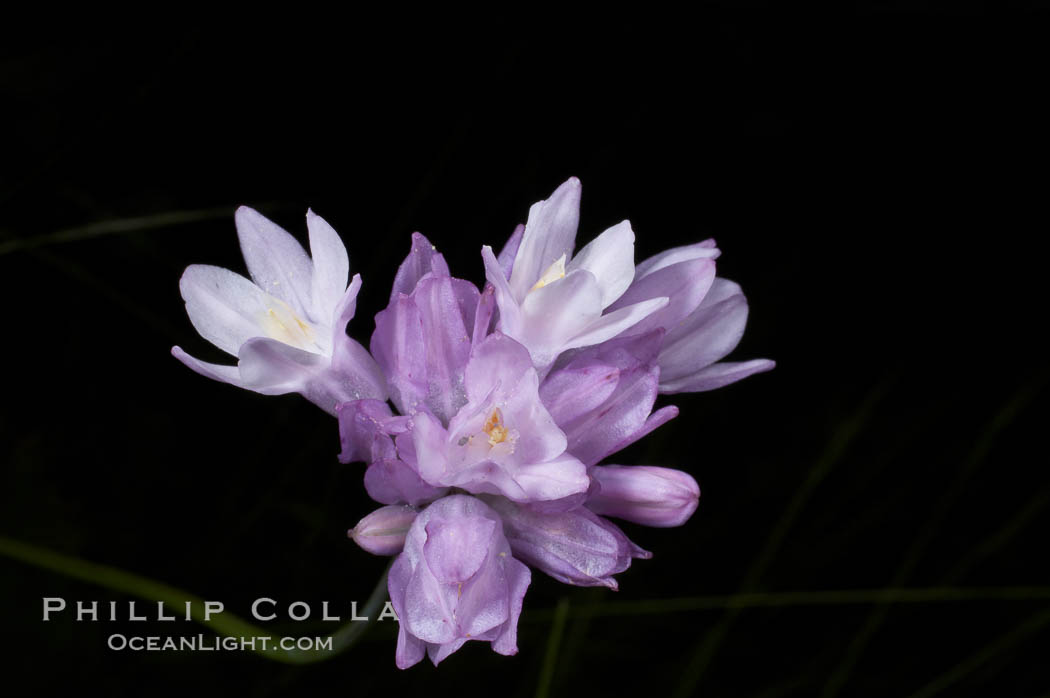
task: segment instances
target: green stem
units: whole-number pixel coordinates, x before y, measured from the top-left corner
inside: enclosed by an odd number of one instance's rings
[[[607,617],[753,608],[809,607],[827,605],[851,605],[989,601],[1050,601],[1050,587],[1019,587],[950,587],[857,589],[810,591],[765,592],[599,603],[582,608],[578,613],[572,611],[571,616]]]
[[[218,635],[239,638],[270,638],[269,649],[264,650],[262,643],[252,643],[251,650],[270,660],[291,664],[310,664],[330,659],[352,647],[372,624],[386,599],[386,580],[389,567],[383,573],[361,612],[370,621],[349,621],[329,635],[332,641],[331,649],[314,650],[285,649],[280,646],[280,637],[235,615],[224,612],[205,619],[204,600],[187,592],[154,580],[105,565],[91,562],[0,536],[0,554],[37,567],[146,600],[161,601],[173,607],[184,607],[189,604],[191,619],[207,627]]]
[[[210,208],[169,211],[136,217],[111,219],[30,237],[16,237],[9,232],[0,230],[0,256],[16,252],[34,249],[49,245],[80,241],[110,235],[117,235],[178,226],[207,221],[232,219],[235,206],[220,206]],[[264,213],[279,206],[271,203],[256,207]]]
[[[1005,634],[997,638],[944,673],[932,680],[913,694],[911,698],[928,698],[942,692],[978,669],[986,663],[1009,650],[1029,636],[1039,631],[1050,622],[1050,609],[1032,617]]]
[[[738,590],[743,594],[755,592],[761,580],[777,555],[788,533],[824,480],[848,451],[854,440],[863,430],[873,410],[892,385],[892,379],[883,379],[869,393],[854,415],[842,421],[821,455],[813,464],[805,480],[801,482],[759,553],[751,564]],[[673,694],[677,698],[693,695],[716,654],[732,628],[743,606],[729,606],[717,624],[713,625],[690,651],[677,687]]]
[[[536,698],[548,698],[558,657],[561,642],[569,609],[569,601],[567,597],[563,597],[558,602],[555,610],[546,653],[535,694]]]

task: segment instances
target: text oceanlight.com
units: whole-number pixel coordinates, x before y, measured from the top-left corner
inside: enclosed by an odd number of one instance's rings
[[[277,638],[268,636],[250,637],[220,637],[202,634],[194,636],[128,636],[119,633],[108,636],[107,645],[111,650],[150,651],[272,651],[278,650],[293,651],[333,651],[333,637],[283,637]]]

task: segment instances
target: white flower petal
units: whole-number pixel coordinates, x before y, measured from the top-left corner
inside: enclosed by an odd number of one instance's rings
[[[314,314],[310,319],[316,323],[327,326],[334,324],[335,313],[346,290],[349,271],[349,262],[346,248],[336,231],[321,217],[308,210],[307,215],[307,223],[313,268],[311,295],[311,308]]]
[[[227,269],[209,265],[190,265],[180,279],[180,289],[191,323],[203,337],[222,350],[236,356],[242,344],[250,338],[267,334],[262,327],[262,322],[267,315],[270,300],[256,285],[246,278]]]
[[[635,278],[640,279],[654,272],[671,265],[699,258],[717,259],[720,255],[720,250],[718,250],[713,239],[709,239],[698,243],[669,249],[659,253],[639,263],[635,269]]]
[[[548,199],[538,202],[531,207],[521,243],[514,261],[510,282],[515,300],[522,304],[526,295],[547,268],[562,255],[571,256],[574,246],[578,223],[581,188],[579,180],[574,176],[557,188]]]
[[[667,297],[659,297],[636,303],[601,316],[586,326],[586,328],[566,343],[563,349],[577,348],[598,344],[614,337],[636,324],[651,314],[666,306],[669,300]]]
[[[362,282],[360,275],[355,273],[349,285],[339,299],[332,315],[331,325],[333,346],[338,344],[338,340],[346,335],[346,328],[348,323],[354,316],[356,312],[356,301]]]
[[[594,275],[600,287],[602,296],[601,307],[606,308],[622,295],[630,285],[634,277],[634,251],[635,235],[628,220],[626,220],[605,231],[589,243],[573,257],[567,268],[568,272],[578,269],[585,269]]]
[[[286,302],[298,313],[308,316],[311,301],[313,266],[305,251],[295,238],[279,226],[252,209],[242,205],[235,213],[235,221],[243,255],[252,278],[262,290]]]
[[[580,269],[560,279],[528,293],[522,305],[523,323],[522,338],[517,338],[528,348],[536,366],[541,369],[551,364],[560,352],[571,347],[566,342],[601,318],[601,292],[595,277],[588,271]]]
[[[175,346],[171,350],[173,355],[185,365],[199,374],[217,381],[228,383],[239,387],[243,387],[238,367],[234,365],[222,365],[205,362],[191,356],[179,347]]]

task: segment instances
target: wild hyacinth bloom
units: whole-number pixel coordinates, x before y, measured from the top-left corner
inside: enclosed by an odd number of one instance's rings
[[[436,665],[472,639],[488,642],[498,654],[516,654],[516,627],[531,575],[525,563],[566,584],[614,588],[633,560],[651,557],[606,516],[656,528],[683,525],[697,508],[700,490],[691,474],[665,467],[604,464],[606,459],[678,415],[676,406],[656,406],[658,394],[708,390],[773,367],[772,361],[721,362],[741,339],[748,308],[739,286],[716,276],[717,248],[712,240],[666,250],[634,266],[634,233],[626,221],[609,229],[573,256],[580,197],[580,183],[572,178],[529,210],[527,225],[517,227],[498,256],[484,246],[485,289],[451,275],[446,260],[424,236],[414,233],[410,252],[397,271],[388,306],[378,314],[368,353],[344,334],[360,279],[346,289],[347,256],[335,233],[316,216],[308,215],[313,260],[283,231],[248,209],[238,211],[238,229],[254,283],[225,270],[190,267],[182,282],[190,318],[205,337],[241,359],[237,367],[214,366],[174,352],[197,372],[263,392],[299,391],[338,416],[342,463],[364,462],[364,489],[382,507],[362,518],[348,535],[369,553],[396,556],[387,586],[401,624],[395,662],[404,669],[428,655]]]
[[[402,414],[411,414],[422,409],[429,412],[446,424],[466,400],[463,382],[464,371],[471,348],[471,337],[478,308],[479,292],[471,282],[451,277],[444,259],[425,237],[416,232],[410,254],[398,271],[388,307],[376,316],[376,328],[369,347],[389,380],[392,401]]]
[[[378,400],[358,400],[339,406],[343,459],[369,462],[364,484],[374,499],[389,505],[363,520],[352,533],[372,551],[395,554],[401,539],[386,533],[387,518],[415,517],[389,585],[403,626],[397,653],[399,667],[415,663],[427,647],[435,663],[457,649],[468,635],[454,628],[456,618],[435,590],[414,605],[406,601],[407,577],[426,576],[430,568],[417,552],[429,544],[465,561],[468,555],[423,523],[428,513],[453,501],[497,517],[510,554],[565,584],[617,588],[616,575],[628,569],[633,559],[651,557],[605,516],[656,527],[681,526],[696,510],[700,492],[695,479],[683,471],[654,466],[599,465],[602,461],[679,414],[675,406],[654,407],[659,393],[704,389],[712,379],[711,365],[735,347],[746,318],[746,306],[714,272],[719,251],[711,240],[659,253],[636,267],[633,263],[633,233],[626,222],[607,231],[573,257],[580,183],[570,179],[547,200],[532,206],[526,226],[517,228],[497,258],[489,247],[482,248],[488,286],[479,294],[472,284],[450,276],[445,260],[425,238],[415,234],[411,252],[399,269],[388,307],[378,315],[371,347],[386,376],[399,416]],[[771,368],[771,362],[751,362],[750,372]],[[486,540],[489,525],[471,524]],[[456,533],[459,544],[468,539],[464,526]],[[486,586],[475,581],[472,593]]]
[[[650,298],[604,313],[630,287],[634,274],[634,234],[628,220],[609,228],[573,256],[579,214],[580,182],[573,177],[559,187],[550,198],[532,205],[519,245],[514,254],[509,278],[489,246],[482,247],[487,281],[493,285],[500,315],[499,330],[526,346],[539,370],[544,371],[562,351],[600,343],[616,336],[667,304],[667,297]]]
[[[179,360],[201,375],[267,395],[297,392],[334,415],[336,404],[353,399],[387,397],[384,377],[367,350],[346,335],[347,322],[353,317],[361,281],[358,274],[347,287],[349,268],[347,252],[336,232],[319,215],[306,213],[312,259],[294,237],[252,209],[243,206],[234,214],[238,235],[251,280],[229,270],[209,265],[191,265],[184,273],[179,285],[192,324],[204,338],[239,360],[236,366],[209,363],[193,358],[176,345],[171,351]]]
[[[611,309],[660,297],[671,298],[666,307],[650,315],[624,334],[634,334],[657,328],[665,330],[657,361],[660,369],[659,392],[666,394],[712,390],[760,372],[771,370],[776,364],[764,358],[745,362],[721,362],[740,342],[747,320],[748,306],[741,288],[733,282],[715,276],[715,260],[720,254],[712,239],[695,244],[670,249],[653,256],[637,266],[632,284]]]
[[[338,407],[342,445],[341,462],[363,461],[369,464],[363,483],[374,500],[389,504],[401,502],[416,505],[438,498],[447,492],[447,485],[434,476],[427,482],[420,475],[410,416],[420,412],[432,416],[442,429],[467,401],[465,375],[475,326],[489,326],[488,315],[476,322],[475,315],[484,315],[486,306],[479,302],[478,290],[467,281],[450,277],[445,259],[427,239],[416,232],[410,252],[396,273],[389,305],[376,316],[376,327],[371,340],[371,350],[387,377],[391,399],[403,416],[395,416],[387,405],[377,400],[348,401]]]
[[[428,412],[417,413],[411,421],[419,475],[430,485],[462,488],[468,492],[501,494],[515,501],[551,501],[586,492],[589,482],[584,463],[566,452],[567,440],[538,397],[538,374],[524,346],[496,332],[475,347],[465,369],[466,402],[450,421],[447,429]]]
[[[416,233],[410,253],[398,271],[388,307],[377,315],[371,347],[390,384],[392,400],[404,417],[396,418],[376,401],[353,401],[339,407],[344,462],[360,460],[370,463],[364,482],[373,498],[388,504],[400,501],[418,505],[425,495],[439,496],[445,488],[455,487],[474,493],[499,493],[517,501],[551,501],[585,493],[590,483],[585,468],[578,459],[566,453],[566,439],[538,398],[539,375],[526,348],[503,334],[486,335],[492,308],[470,283],[450,276],[444,259],[424,237]]]
[[[470,640],[489,642],[495,652],[506,655],[517,654],[517,624],[526,590],[531,580],[529,569],[513,557],[499,516],[481,500],[465,495],[453,495],[437,500],[416,517],[408,532],[403,551],[390,570],[388,586],[392,603],[400,621],[396,655],[397,666],[403,669],[416,664],[428,653],[435,666]]]

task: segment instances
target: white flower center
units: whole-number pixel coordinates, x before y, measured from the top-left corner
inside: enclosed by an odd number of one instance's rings
[[[325,353],[324,348],[318,340],[318,331],[313,325],[299,317],[287,303],[271,296],[268,300],[267,309],[260,319],[260,324],[266,335],[285,344],[314,353]]]

